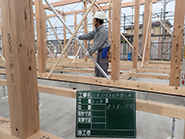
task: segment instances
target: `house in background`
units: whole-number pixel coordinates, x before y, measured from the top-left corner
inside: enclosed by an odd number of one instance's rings
[[[162,39],[163,33],[163,28],[162,24],[158,21],[154,22],[152,22],[151,35],[151,41],[157,41]],[[132,25],[130,26],[129,26],[125,28],[126,32],[126,36],[130,36],[131,34],[131,37],[134,33],[134,26]],[[165,21],[165,25],[169,31],[172,27],[173,27],[171,23],[167,20]],[[165,39],[171,38],[171,36],[165,28],[164,36],[165,34]],[[139,30],[139,36],[142,37],[142,34],[143,24],[140,24],[139,27],[140,32]]]
[[[152,23],[151,34],[151,50],[150,55],[151,55],[150,59],[154,59],[159,60],[159,59],[170,60],[171,53],[172,37],[165,28],[164,33],[164,40],[163,37],[163,28],[162,24],[158,21]],[[134,34],[134,26],[132,25],[125,28],[126,33],[124,33],[125,37],[128,39],[131,44],[133,44]],[[139,39],[138,54],[139,52],[141,56],[142,54],[142,50],[143,38],[142,34],[143,30],[143,24],[140,24],[139,27]],[[126,43],[123,43],[123,47],[121,50],[123,53],[123,59],[127,59],[127,56],[129,52],[132,52],[132,50],[130,46]],[[171,23],[167,20],[165,21],[165,25],[169,31],[170,29],[171,31],[172,26],[173,27]],[[124,40],[123,38],[121,39]],[[124,42],[126,41],[122,41]]]

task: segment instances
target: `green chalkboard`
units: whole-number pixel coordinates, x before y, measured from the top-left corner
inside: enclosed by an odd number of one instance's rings
[[[136,138],[136,120],[135,99],[135,92],[121,91],[78,91],[77,93],[76,108],[76,137],[100,137],[131,138]]]

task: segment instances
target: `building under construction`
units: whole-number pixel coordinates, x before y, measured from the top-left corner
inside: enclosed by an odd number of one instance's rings
[[[184,37],[184,30],[185,0],[129,0],[125,1],[119,0],[31,0],[0,0],[1,16],[1,24],[0,77],[0,118],[0,139],[59,139],[63,138],[70,139],[75,139],[78,137],[90,138],[88,137],[121,138],[154,139],[175,139],[173,138],[185,139],[185,98],[185,60]],[[106,17],[104,25],[108,31],[109,41],[111,45],[111,60],[109,64],[108,74],[105,73],[96,61],[96,53],[88,57],[84,55],[90,47],[94,45],[94,40],[80,41],[77,36],[80,34],[85,34],[95,29],[92,19],[97,11],[102,11]],[[94,77],[95,72],[94,69],[95,65],[105,78]],[[173,9],[167,9],[169,3],[174,2]],[[153,9],[159,5],[163,7],[158,11]],[[130,127],[134,128],[132,137]],[[132,96],[134,101],[129,105]],[[101,112],[105,109],[105,115]],[[127,119],[126,115],[132,117]],[[64,9],[68,6],[68,10]]]

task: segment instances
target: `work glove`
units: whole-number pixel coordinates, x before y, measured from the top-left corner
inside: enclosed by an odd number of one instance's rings
[[[91,56],[90,55],[89,52],[86,52],[84,55],[87,57]]]

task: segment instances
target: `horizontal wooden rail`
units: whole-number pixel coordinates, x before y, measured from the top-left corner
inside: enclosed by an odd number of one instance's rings
[[[172,117],[180,119],[185,119],[185,107],[181,106],[174,105],[161,103],[157,102],[136,99],[136,110],[142,111],[145,112],[152,113],[160,115]],[[73,98],[76,98],[76,90],[63,88],[59,87],[50,86],[38,85],[38,88],[39,92],[47,93],[49,94],[56,95]],[[8,122],[5,122],[6,125],[4,127],[1,123],[0,127],[0,130],[4,131],[1,129],[7,126],[8,128],[9,124],[9,120],[4,120]],[[0,80],[0,85],[4,85],[6,84],[6,80]],[[0,121],[1,119],[3,117],[0,117]],[[37,133],[35,136],[32,137],[35,137],[36,137]],[[30,138],[27,139],[32,139],[33,138]],[[9,133],[7,131],[5,132]],[[57,139],[59,138],[54,138]],[[7,128],[5,129],[7,130]],[[42,132],[41,130],[40,132]],[[39,136],[39,133],[38,134]]]
[[[131,73],[129,74],[131,77],[144,78],[157,79],[165,80],[169,80],[170,76],[168,75],[155,75],[149,74],[135,73]]]
[[[169,75],[158,75],[140,73],[128,73],[128,78],[127,79],[130,77],[145,78],[154,79],[169,80]],[[88,73],[94,74],[92,73],[94,73],[94,69],[91,68],[91,67],[88,69],[78,69],[81,67],[72,68],[73,66],[69,68],[63,68],[61,67],[55,68],[55,71],[73,72]],[[0,69],[0,74],[6,74],[6,70],[4,69]],[[127,75],[127,72],[121,71],[120,70],[121,78],[122,79],[126,79],[124,78],[126,77],[122,78],[122,75],[123,77],[125,72]],[[131,69],[123,68],[125,69],[121,69],[124,70],[128,71]],[[147,70],[148,72],[153,72],[156,70],[152,71],[154,70]],[[49,70],[52,68],[50,67],[51,68],[48,67],[45,69]],[[109,69],[108,74],[111,74],[111,72]],[[165,73],[166,71],[161,70],[162,74],[163,72]],[[147,69],[141,69],[143,70],[142,71],[147,71],[145,70]],[[139,70],[137,71],[141,71],[142,70]]]
[[[2,131],[0,131],[0,139],[18,139],[18,138],[6,133]]]
[[[71,82],[88,84],[104,86],[111,87],[116,87],[126,89],[142,91],[159,93],[163,94],[176,95],[181,96],[185,96],[185,91],[184,87],[172,86],[171,86],[164,84],[151,83],[134,81],[129,81],[119,80],[117,81],[109,79],[95,77],[81,76],[75,75],[59,74],[53,73],[51,76],[50,80],[55,80]],[[43,79],[47,79],[47,73],[37,73],[37,77]],[[2,74],[6,74],[6,72],[4,69],[0,69],[0,73]],[[5,82],[1,82],[3,80],[0,80],[0,81],[2,84]]]
[[[51,4],[55,7],[63,5],[67,5],[71,3],[71,4],[74,3],[82,2],[82,0],[69,0],[71,1],[67,0],[65,0],[61,1],[52,3]],[[134,6],[135,5],[135,1],[131,1],[133,2],[125,2],[121,3],[121,6],[122,8]],[[82,13],[85,11],[81,9],[82,10],[80,10],[65,12],[62,14],[67,15],[77,13]],[[101,6],[102,10],[107,10],[109,9],[109,5],[105,5],[107,6]],[[142,5],[146,2],[143,0],[142,0],[140,1],[140,5]],[[43,5],[44,8],[47,9],[49,8],[48,5]],[[48,17],[54,17],[57,15],[53,14],[52,15],[48,15]],[[160,1],[162,0],[153,0],[153,3],[157,3],[155,2]],[[100,2],[98,1],[95,3],[100,4],[101,4],[101,0]],[[109,1],[110,0],[107,0],[107,4]],[[104,1],[103,3],[105,3]]]

